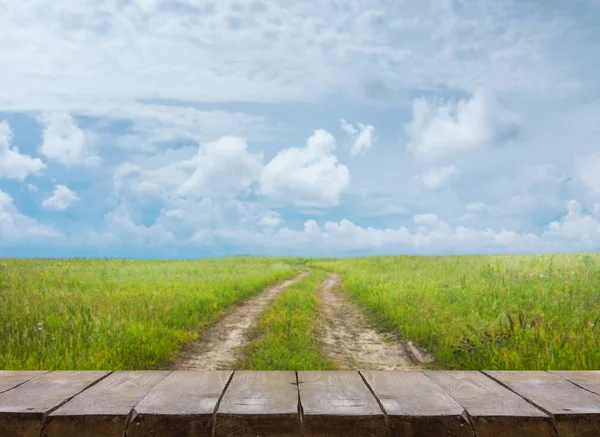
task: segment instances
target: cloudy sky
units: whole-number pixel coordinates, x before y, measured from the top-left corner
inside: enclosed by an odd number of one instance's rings
[[[179,257],[257,254],[350,255],[382,253],[480,253],[590,251],[600,249],[600,1],[594,0],[170,0],[0,0],[0,256],[98,256]]]

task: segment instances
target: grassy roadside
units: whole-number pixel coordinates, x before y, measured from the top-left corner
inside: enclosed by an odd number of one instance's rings
[[[273,282],[295,276],[297,269],[282,259],[262,257],[237,257],[233,258],[182,261],[98,259],[0,259],[0,369],[12,370],[57,369],[112,369],[129,370],[158,368],[177,352],[182,342],[195,338],[194,330],[213,321],[237,301],[248,298]]]
[[[256,328],[251,335],[251,341],[246,350],[246,356],[239,368],[253,370],[327,370],[333,368],[332,364],[325,358],[316,340],[316,332],[315,321],[318,302],[315,294],[318,286],[327,276],[326,272],[314,270],[309,272],[307,276],[283,290],[267,309],[262,316]]]
[[[600,256],[596,254],[562,254],[556,255],[450,256],[397,256],[319,260],[314,261],[315,265],[340,273],[347,293],[382,325],[424,347],[436,357],[439,366],[462,369],[581,370],[599,369],[600,359]]]

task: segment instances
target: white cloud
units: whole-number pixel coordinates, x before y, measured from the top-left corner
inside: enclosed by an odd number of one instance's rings
[[[576,165],[578,171],[578,175],[580,179],[589,189],[592,194],[596,196],[600,196],[600,152],[595,154],[591,154],[583,158],[577,160]]]
[[[165,164],[164,160],[169,158],[163,154],[161,160],[154,160],[153,167],[148,168],[132,164],[122,164],[114,173],[115,192],[119,198],[134,202],[143,202],[150,199],[165,201],[179,198],[192,199],[206,198],[219,199],[231,199],[249,189],[250,185],[259,178],[262,170],[262,154],[249,152],[244,138],[229,136],[212,141],[200,144],[195,155],[177,159]]]
[[[429,170],[420,176],[420,179],[425,187],[432,190],[435,190],[443,186],[448,184],[458,173],[458,169],[453,165],[449,165],[444,167],[438,168],[433,168]]]
[[[566,245],[575,245],[582,248],[583,250],[600,245],[600,217],[594,216],[583,214],[581,205],[576,200],[570,200],[567,205],[567,214],[560,219],[549,224],[543,233],[547,236],[561,241]]]
[[[181,184],[175,191],[175,196],[223,198],[232,198],[249,187],[251,183],[259,177],[262,169],[262,154],[253,154],[248,151],[245,139],[239,137],[227,136],[214,141],[201,144],[199,148],[197,156],[193,159],[194,171],[186,181]]]
[[[351,156],[355,157],[366,153],[373,145],[376,141],[375,130],[372,125],[365,125],[361,123],[357,124],[357,128],[350,124],[345,119],[341,119],[341,128],[349,137],[352,142],[351,151]]]
[[[0,179],[10,179],[23,180],[28,176],[32,174],[37,174],[47,166],[39,158],[33,158],[29,155],[21,154],[16,146],[10,146],[13,139],[13,133],[7,121],[2,121],[0,124]]]
[[[76,193],[70,190],[66,185],[55,185],[53,194],[42,202],[42,206],[48,209],[58,211],[62,211],[66,209],[73,203],[80,200]]]
[[[30,193],[34,193],[38,191],[38,187],[36,185],[32,184],[28,184],[27,187],[27,188]]]
[[[12,197],[0,189],[0,243],[10,243],[20,241],[26,241],[39,243],[39,238],[60,238],[62,235],[50,226],[44,225],[32,218],[19,213],[14,205]]]
[[[282,150],[265,166],[260,181],[262,194],[273,199],[290,202],[300,206],[333,206],[339,203],[341,195],[348,187],[350,183],[350,173],[346,166],[338,163],[337,158],[333,153],[335,149],[335,138],[328,132],[318,128],[302,148],[294,147]]]
[[[96,165],[98,162],[98,157],[90,155],[88,150],[86,150],[86,135],[84,131],[78,127],[72,116],[67,113],[54,112],[52,113],[45,113],[39,116],[38,121],[43,125],[43,142],[41,147],[41,151],[48,159],[57,161],[68,166],[77,164]]]
[[[283,222],[279,213],[274,211],[268,211],[266,214],[261,217],[258,224],[266,228],[272,228],[277,226]]]
[[[454,155],[482,148],[506,144],[518,134],[519,126],[517,116],[501,106],[490,92],[480,90],[475,92],[470,100],[460,100],[456,104],[450,103],[433,104],[423,99],[418,99],[413,102],[413,118],[406,126],[406,132],[409,138],[408,148],[416,157],[429,160],[441,159]]]

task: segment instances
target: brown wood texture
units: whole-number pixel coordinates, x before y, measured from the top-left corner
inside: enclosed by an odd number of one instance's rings
[[[296,373],[292,371],[236,371],[222,398],[216,413],[215,437],[297,437],[301,435],[300,419],[298,412],[298,397]]]
[[[385,416],[378,402],[357,371],[300,371],[298,376],[303,425],[307,436],[323,437],[327,436],[364,437],[387,437],[389,432]]]
[[[360,371],[381,403],[387,415],[392,437],[436,437],[440,436],[453,437],[474,437],[474,432],[466,416],[465,410],[440,387],[422,373],[418,371]]]
[[[212,418],[218,401],[223,392],[226,385],[232,375],[232,371],[175,371],[153,388],[148,394],[135,408],[132,415],[132,419],[127,429],[126,437],[211,437],[213,422]]]
[[[551,414],[554,420],[559,437],[600,437],[600,396],[589,392],[569,382],[557,375],[543,371],[487,371],[486,374],[499,381],[523,397]]]
[[[4,392],[14,388],[24,383],[37,376],[47,373],[47,371],[0,371],[0,394]]]
[[[85,389],[110,373],[105,371],[55,371],[38,376],[13,389],[0,394],[0,437],[40,437],[45,415]]]
[[[551,373],[555,374],[579,386],[596,394],[600,395],[600,369],[595,371],[552,371]]]
[[[125,431],[130,413],[140,400],[144,398],[152,388],[168,375],[170,371],[117,371],[63,405],[48,415],[44,428],[45,430],[44,437],[122,437]]]
[[[519,396],[494,381],[479,371],[424,371],[423,373],[442,388],[468,412],[478,437],[550,437],[555,435],[550,417],[539,409],[531,405]]]

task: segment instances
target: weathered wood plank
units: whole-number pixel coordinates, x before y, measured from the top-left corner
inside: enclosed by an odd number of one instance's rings
[[[216,414],[215,437],[246,437],[250,436],[271,437],[296,437],[301,435],[300,419],[298,412],[298,397],[295,371],[236,371],[222,398]]]
[[[148,394],[134,409],[131,420],[126,433],[126,437],[179,437],[183,436],[206,437],[211,437],[213,423],[212,418],[214,410],[227,382],[231,378],[232,371],[175,371],[151,390]]]
[[[0,394],[28,381],[33,378],[41,375],[48,372],[46,371],[0,371]]]
[[[302,371],[298,373],[303,425],[307,436],[323,437],[327,436],[364,437],[373,437],[388,436],[389,431],[384,414],[376,399],[362,379],[357,371]]]
[[[42,430],[44,416],[49,412],[110,373],[105,371],[55,371],[38,376],[13,389],[0,394],[0,437],[39,437]]]
[[[551,419],[548,415],[531,405],[519,396],[477,371],[424,371],[423,373],[441,387],[468,412],[478,437],[549,437],[554,435]]]
[[[464,409],[455,401],[440,387],[419,371],[360,371],[381,403],[387,415],[392,437],[437,437],[441,436],[452,437],[474,437],[474,432],[467,419]]]
[[[553,417],[559,437],[598,437],[600,433],[600,396],[584,390],[556,375],[543,371],[486,371],[485,373],[504,384],[526,399],[550,413]]]
[[[117,371],[63,405],[47,416],[45,427],[45,437],[123,437],[129,415],[134,407],[151,389],[168,375],[170,371]]]
[[[551,373],[555,374],[567,380],[596,394],[600,395],[600,370],[596,371],[552,371]]]

